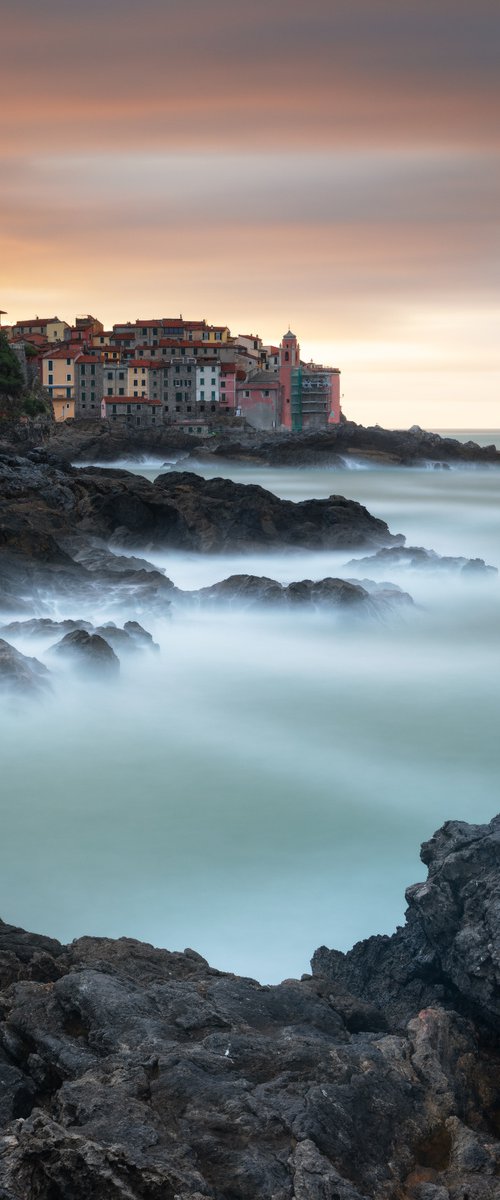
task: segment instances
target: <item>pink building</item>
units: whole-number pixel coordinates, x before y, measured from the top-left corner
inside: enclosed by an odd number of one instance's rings
[[[236,384],[237,414],[245,418],[248,424],[257,429],[268,430],[279,428],[281,419],[283,388],[279,378],[275,373],[266,371],[257,371]]]

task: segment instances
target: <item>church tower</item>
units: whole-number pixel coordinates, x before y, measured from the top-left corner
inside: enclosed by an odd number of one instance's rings
[[[289,330],[283,336],[280,348],[280,366],[279,375],[282,388],[282,412],[281,421],[282,427],[292,430],[292,391],[293,371],[298,370],[300,366],[300,348],[295,334]]]

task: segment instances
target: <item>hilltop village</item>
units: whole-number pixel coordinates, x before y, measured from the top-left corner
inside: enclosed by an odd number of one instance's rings
[[[298,339],[290,329],[284,335],[279,346],[265,344],[254,334],[232,336],[227,326],[208,325],[205,320],[184,320],[183,316],[119,323],[107,331],[95,316],[78,316],[72,326],[58,317],[21,320],[2,329],[17,356],[27,383],[39,382],[50,396],[56,421],[105,419],[129,427],[174,426],[187,432],[202,434],[243,422],[254,429],[299,431],[336,425],[340,420],[340,369],[301,361]]]

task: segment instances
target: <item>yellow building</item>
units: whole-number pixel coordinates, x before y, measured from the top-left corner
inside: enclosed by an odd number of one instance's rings
[[[127,388],[129,397],[135,397],[148,396],[149,392],[149,369],[151,365],[150,361],[146,359],[138,359],[131,361],[127,368]]]
[[[42,362],[42,383],[51,397],[56,422],[74,417],[75,405],[75,363],[81,356],[82,352],[80,348],[67,347],[47,352],[44,356]]]
[[[14,327],[14,336],[20,336],[29,338],[30,335],[37,334],[45,337],[48,342],[53,343],[57,343],[65,340],[66,335],[65,331],[71,329],[66,321],[62,321],[57,317],[41,319],[37,317],[26,321],[18,321]]]

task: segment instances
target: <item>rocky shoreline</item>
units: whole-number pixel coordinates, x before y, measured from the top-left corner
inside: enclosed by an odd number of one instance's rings
[[[134,430],[115,426],[109,422],[68,421],[61,425],[40,422],[6,428],[4,432],[5,448],[16,453],[42,445],[61,461],[107,463],[119,460],[148,457],[179,460],[235,462],[274,466],[341,466],[358,461],[366,465],[401,466],[455,466],[463,464],[500,465],[500,453],[494,445],[482,447],[472,441],[464,443],[414,426],[408,430],[387,430],[378,426],[364,427],[348,420],[324,430],[300,434],[251,432],[247,430],[229,430],[205,436],[190,434],[169,427]]]
[[[311,1200],[499,1200],[500,1152],[498,1016],[500,1005],[500,817],[483,826],[448,821],[421,849],[429,879],[408,889],[406,924],[392,936],[370,938],[345,955],[322,948],[312,958],[312,973],[271,987],[215,970],[195,951],[170,952],[131,940],[83,937],[68,945],[0,923],[0,1195],[3,1200]]]

